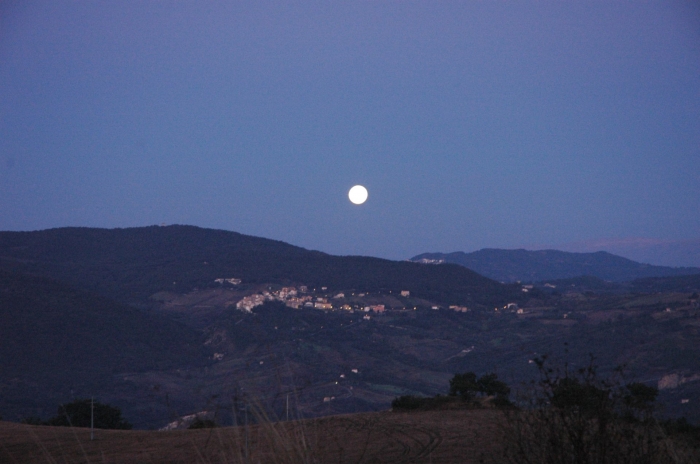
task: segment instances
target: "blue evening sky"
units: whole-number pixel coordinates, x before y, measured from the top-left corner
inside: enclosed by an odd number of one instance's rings
[[[426,251],[472,251],[484,247],[539,248],[620,240],[670,243],[700,239],[700,5],[691,1],[444,1],[222,2],[66,1],[0,1],[0,230],[30,230],[66,226],[121,227],[177,223],[233,230],[336,254],[362,254],[401,260]],[[348,202],[347,191],[355,184],[366,185],[370,199],[359,207]]]

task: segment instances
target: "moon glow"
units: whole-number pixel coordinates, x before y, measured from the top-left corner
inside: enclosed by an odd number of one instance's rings
[[[354,204],[359,205],[363,203],[367,200],[368,196],[368,192],[366,188],[360,185],[355,185],[349,190],[348,195],[350,201]]]

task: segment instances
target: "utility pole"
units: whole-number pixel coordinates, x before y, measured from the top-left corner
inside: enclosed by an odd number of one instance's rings
[[[289,393],[287,393],[286,398],[286,420],[289,421]]]
[[[94,440],[94,395],[91,399],[91,432],[90,437],[91,441]]]
[[[245,452],[246,462],[249,462],[249,447],[248,426],[248,405],[246,400],[244,400],[245,410]]]

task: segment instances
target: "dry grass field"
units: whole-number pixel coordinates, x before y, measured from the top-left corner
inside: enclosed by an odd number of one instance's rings
[[[283,423],[271,423],[247,427],[232,427],[197,430],[163,431],[126,431],[96,430],[94,440],[90,440],[90,429],[37,426],[0,422],[0,462],[5,463],[305,463],[465,463],[498,462],[500,454],[498,421],[499,413],[493,410],[462,410],[412,413],[373,413],[338,416]]]

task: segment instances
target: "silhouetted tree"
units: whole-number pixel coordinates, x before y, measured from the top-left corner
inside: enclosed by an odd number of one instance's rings
[[[79,399],[67,404],[59,406],[57,415],[46,422],[47,425],[60,426],[83,427],[91,427],[91,408],[94,407],[94,427],[100,429],[131,429],[132,425],[122,417],[120,408],[97,402],[91,405],[91,399]]]
[[[498,380],[497,374],[491,373],[492,374],[487,374],[479,378],[477,382],[477,388],[479,392],[488,396],[507,397],[510,393],[510,389],[506,383]]]
[[[472,400],[478,390],[477,377],[475,373],[471,372],[461,373],[455,374],[453,378],[449,382],[450,387],[449,392],[449,396],[459,396],[466,400]]]
[[[466,400],[471,400],[478,395],[495,396],[502,400],[506,399],[510,393],[510,389],[506,383],[498,380],[497,374],[494,373],[482,375],[479,379],[473,371],[460,374],[456,374],[450,381],[450,385],[449,396],[459,396]]]

